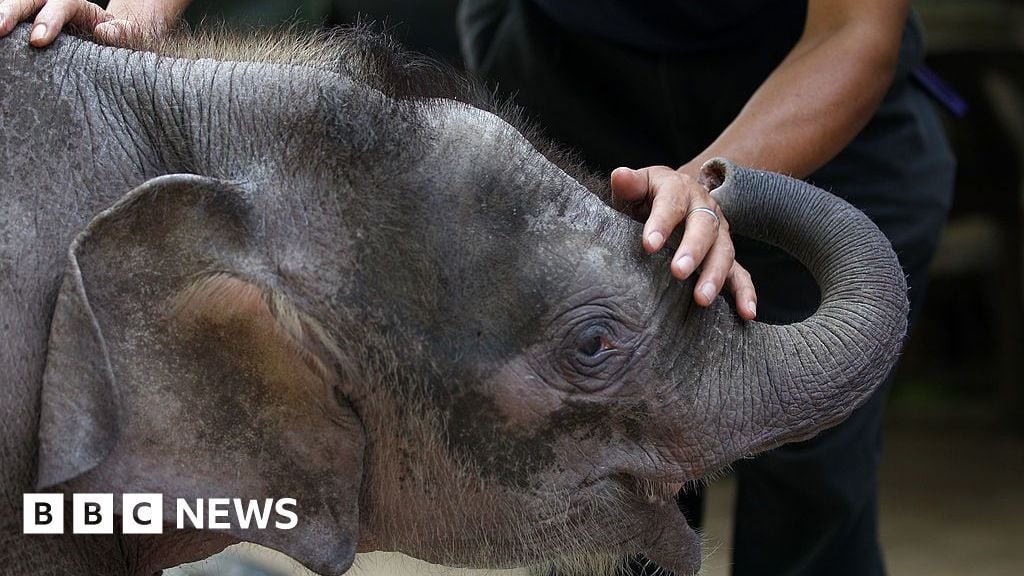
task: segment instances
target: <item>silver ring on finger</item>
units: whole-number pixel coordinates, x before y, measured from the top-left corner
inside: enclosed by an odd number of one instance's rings
[[[693,209],[687,214],[686,219],[687,220],[693,215],[700,212],[705,213],[709,215],[714,219],[714,223],[716,232],[717,232],[720,226],[720,219],[717,213],[713,209],[706,207],[699,207]]]

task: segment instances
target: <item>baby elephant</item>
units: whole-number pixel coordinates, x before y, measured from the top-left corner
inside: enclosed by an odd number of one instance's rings
[[[886,239],[860,212],[829,194],[790,178],[711,161],[702,172],[735,232],[776,244],[803,262],[821,284],[822,301],[816,315],[793,325],[741,321],[723,298],[704,309],[691,303],[692,285],[670,277],[667,251],[645,256],[639,223],[609,207],[607,193],[589,189],[473,96],[474,91],[364,31],[327,39],[281,39],[247,48],[199,40],[141,51],[108,48],[66,36],[44,51],[29,47],[27,26],[0,42],[0,316],[5,344],[0,349],[0,519],[0,574],[149,574],[244,539],[278,549],[323,575],[346,573],[357,551],[399,551],[433,563],[470,567],[613,565],[612,559],[639,552],[680,574],[694,574],[700,565],[699,541],[672,500],[681,485],[746,455],[810,436],[840,421],[867,398],[890,370],[904,333],[907,307],[903,274]],[[111,493],[119,514],[125,493],[163,494],[163,535],[23,535],[23,493]],[[264,528],[229,515],[227,530],[179,530],[180,505],[212,497],[290,504]]]

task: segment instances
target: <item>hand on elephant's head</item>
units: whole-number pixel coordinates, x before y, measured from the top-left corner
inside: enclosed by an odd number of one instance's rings
[[[71,26],[89,35],[99,43],[116,46],[140,46],[162,37],[174,27],[178,18],[191,0],[111,0],[105,8],[87,0],[0,0],[0,37],[6,35],[20,22],[34,18],[30,40],[32,45],[40,48],[51,44],[67,26]]]
[[[637,170],[618,168],[611,173],[611,188],[616,199],[628,213],[645,222],[643,234],[645,250],[650,254],[660,251],[679,226],[683,227],[683,233],[671,261],[671,273],[680,280],[686,280],[699,269],[699,276],[694,285],[693,299],[701,306],[710,306],[724,286],[735,297],[737,314],[746,321],[756,318],[756,293],[749,272],[734,260],[735,250],[729,231],[728,221],[707,188],[696,175],[689,174],[682,168],[675,170],[666,166],[653,166]]]

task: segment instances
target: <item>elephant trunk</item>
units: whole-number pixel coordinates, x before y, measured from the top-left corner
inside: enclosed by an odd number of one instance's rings
[[[702,176],[721,205],[735,233],[778,246],[804,264],[818,282],[822,297],[819,309],[804,321],[784,326],[742,321],[724,314],[719,325],[734,361],[717,369],[720,375],[700,388],[699,399],[706,408],[702,437],[724,445],[702,447],[706,468],[788,442],[807,438],[841,421],[865,401],[886,378],[896,360],[907,327],[908,305],[904,274],[889,241],[865,215],[845,201],[801,181],[770,173],[739,168],[719,158],[704,165]]]

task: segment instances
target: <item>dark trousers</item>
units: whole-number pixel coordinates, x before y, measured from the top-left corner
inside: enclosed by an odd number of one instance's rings
[[[724,129],[797,40],[803,22],[769,37],[749,39],[744,45],[697,54],[660,55],[638,51],[560,28],[528,0],[462,0],[459,18],[463,52],[470,69],[522,106],[554,138],[580,151],[591,167],[605,173],[618,166],[681,165],[697,155]],[[843,423],[810,440],[786,446],[734,465],[738,483],[733,574],[744,576],[789,575],[868,576],[886,573],[878,538],[878,471],[881,448],[881,423],[887,385]],[[954,162],[930,102],[908,76],[923,56],[917,25],[908,21],[895,82],[871,122],[841,154],[807,179],[863,209],[891,240],[909,279],[912,312],[920,308],[927,279],[927,267],[951,202]],[[783,254],[742,239],[737,239],[738,260],[751,271],[758,291],[760,321],[791,323],[813,313],[819,292],[804,269]],[[682,495],[680,503],[693,524],[700,525],[700,495]]]

